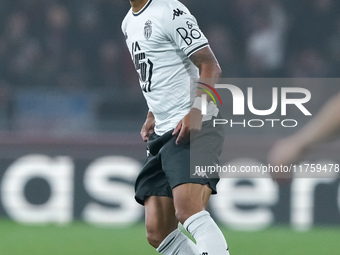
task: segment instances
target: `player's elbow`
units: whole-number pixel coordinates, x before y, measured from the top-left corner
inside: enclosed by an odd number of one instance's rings
[[[220,78],[222,75],[222,70],[219,64],[217,63],[213,63],[211,69],[213,70],[211,71],[213,75],[211,76],[215,78]]]
[[[208,62],[210,63],[203,64],[201,70],[201,74],[205,73],[204,77],[217,78],[218,78],[222,76],[222,70],[220,66],[217,62]]]
[[[215,68],[216,77],[221,77],[222,75],[222,70],[219,64],[217,63],[216,63],[214,68]]]

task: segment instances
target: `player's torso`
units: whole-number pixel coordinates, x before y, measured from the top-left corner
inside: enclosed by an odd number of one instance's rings
[[[151,92],[154,87],[163,82],[169,77],[169,73],[166,76],[166,72],[170,72],[178,68],[183,65],[183,61],[186,57],[184,53],[167,37],[162,26],[162,9],[152,5],[139,15],[129,17],[127,23],[125,33],[126,42],[128,47],[134,64],[140,79],[140,83],[141,87],[144,92]]]
[[[189,112],[191,104],[190,99],[195,93],[195,87],[190,91],[190,78],[198,78],[199,75],[197,67],[190,61],[189,56],[195,52],[208,44],[205,37],[198,27],[196,19],[192,16],[187,8],[179,2],[174,0],[149,0],[145,7],[139,13],[134,13],[130,10],[126,16],[122,24],[122,29],[126,39],[126,43],[129,50],[140,80],[140,85],[147,102],[149,110],[153,112],[156,120],[156,133],[161,134],[172,128]]]

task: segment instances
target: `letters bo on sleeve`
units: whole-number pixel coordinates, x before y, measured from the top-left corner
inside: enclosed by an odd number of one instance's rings
[[[189,11],[185,6],[181,5],[179,6],[171,6],[167,9],[163,19],[164,29],[166,34],[186,55],[190,57],[193,53],[204,47],[208,46],[208,40],[202,32],[199,27],[196,19]]]

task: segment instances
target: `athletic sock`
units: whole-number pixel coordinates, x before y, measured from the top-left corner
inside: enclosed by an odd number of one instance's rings
[[[186,220],[183,225],[186,230],[191,234],[196,241],[196,245],[201,255],[229,255],[229,250],[225,239],[221,231],[210,215],[207,211],[202,211],[193,215]]]
[[[178,229],[176,229],[167,236],[156,250],[161,254],[166,255],[199,255],[199,252],[196,247],[194,243],[187,237]]]

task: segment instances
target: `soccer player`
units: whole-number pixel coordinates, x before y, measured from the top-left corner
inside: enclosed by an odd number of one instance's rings
[[[310,148],[314,145],[330,140],[340,135],[340,93],[332,98],[326,103],[318,114],[304,127],[298,132],[289,137],[279,140],[270,151],[268,160],[271,164],[278,165],[288,165],[292,163],[298,163],[307,151]],[[287,179],[291,177],[283,174],[276,179],[282,178]]]
[[[145,219],[148,241],[160,254],[199,255],[222,255],[229,254],[227,243],[221,231],[205,209],[211,194],[216,194],[216,185],[219,178],[190,178],[190,147],[201,148],[206,144],[210,144],[204,156],[205,163],[216,164],[218,156],[221,152],[224,138],[221,128],[212,128],[212,119],[218,117],[219,111],[213,102],[209,100],[206,113],[202,117],[201,103],[203,91],[191,86],[191,78],[210,79],[217,79],[221,74],[221,69],[210,47],[206,38],[198,26],[196,20],[185,6],[177,0],[130,0],[131,8],[122,22],[122,29],[134,64],[140,79],[140,85],[147,102],[149,110],[144,124],[141,130],[142,139],[147,142],[148,150],[148,157],[136,181],[135,188],[137,202],[145,206]],[[195,244],[178,229],[178,222],[182,223],[184,227],[195,239]],[[195,133],[195,138],[190,142],[189,135]]]

